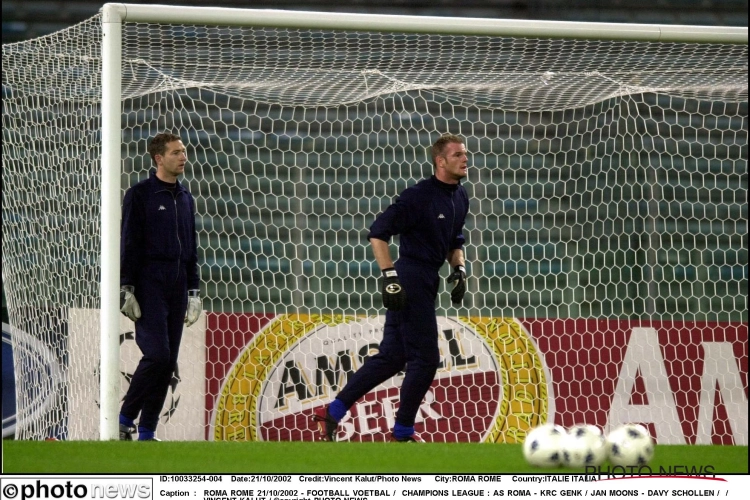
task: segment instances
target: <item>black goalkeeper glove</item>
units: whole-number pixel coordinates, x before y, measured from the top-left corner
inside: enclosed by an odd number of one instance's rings
[[[382,296],[383,304],[387,310],[394,311],[399,311],[404,307],[406,300],[405,292],[400,284],[395,268],[387,268],[382,271],[383,275],[382,288]]]
[[[451,301],[455,304],[460,304],[462,301],[466,291],[466,271],[464,265],[456,265],[453,272],[447,279],[448,283],[454,283],[453,288],[451,291]]]

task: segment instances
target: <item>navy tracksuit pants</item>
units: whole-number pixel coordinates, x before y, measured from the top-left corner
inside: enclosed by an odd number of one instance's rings
[[[143,314],[135,324],[136,342],[143,355],[134,374],[122,405],[121,414],[135,420],[140,413],[139,426],[152,431],[156,430],[160,414],[166,398],[172,375],[176,367],[187,307],[187,280],[184,266],[175,262],[149,262],[145,267],[138,282],[135,286],[135,295]]]
[[[395,265],[399,278],[406,295],[406,306],[400,311],[387,311],[383,337],[377,354],[367,359],[361,368],[350,377],[346,385],[336,397],[349,408],[358,400],[381,383],[394,376],[405,368],[405,375],[400,391],[400,402],[396,417],[397,423],[408,427],[413,426],[421,403],[433,381],[440,361],[435,303],[439,285],[439,270],[416,261],[400,258]]]

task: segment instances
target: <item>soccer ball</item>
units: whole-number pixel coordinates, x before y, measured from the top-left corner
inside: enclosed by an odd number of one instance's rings
[[[607,453],[609,460],[612,465],[625,467],[632,466],[640,466],[647,465],[653,457],[654,451],[654,442],[648,431],[643,425],[637,424],[627,424],[619,427],[612,431],[606,438],[607,449]]]
[[[544,467],[556,467],[561,464],[562,456],[562,441],[566,434],[565,428],[552,424],[546,424],[530,430],[523,444],[523,451],[526,461],[533,466]]]
[[[568,429],[567,434],[563,439],[563,444],[562,449],[563,453],[562,460],[563,465],[573,468],[581,468],[587,466],[598,466],[602,464],[607,456],[607,450],[604,437],[600,429],[596,426],[584,424],[579,424]]]

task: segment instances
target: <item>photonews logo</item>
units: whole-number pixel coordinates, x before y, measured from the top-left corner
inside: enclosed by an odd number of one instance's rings
[[[585,466],[585,474],[590,477],[602,480],[625,479],[643,477],[648,477],[677,478],[684,479],[691,478],[695,479],[722,480],[721,478],[717,478],[715,465],[709,464],[703,464],[699,465],[691,464],[671,464],[655,466],[644,465],[624,466]]]
[[[280,441],[316,439],[317,429],[311,418],[316,408],[326,404],[344,387],[349,376],[377,351],[384,327],[385,316],[323,315],[279,315],[254,337],[237,359],[224,382],[212,420],[212,440]],[[548,385],[542,358],[528,332],[514,318],[438,317],[438,337],[441,360],[435,379],[420,407],[414,427],[426,442],[521,442],[528,429],[546,421],[549,411]],[[376,387],[352,407],[348,415],[340,422],[337,441],[384,441],[388,439],[399,403],[399,390],[404,376],[403,372]]]
[[[123,500],[148,500],[153,498],[153,478],[77,478],[73,479],[59,478],[36,479],[4,477],[1,482],[2,500],[53,499],[94,499]]]

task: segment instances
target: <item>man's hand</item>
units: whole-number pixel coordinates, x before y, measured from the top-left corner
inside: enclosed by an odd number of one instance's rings
[[[198,319],[200,315],[202,308],[202,302],[199,294],[199,290],[190,290],[188,293],[188,305],[186,315],[184,322],[187,327],[192,326]]]
[[[399,281],[395,268],[387,268],[382,271],[383,275],[382,288],[382,296],[383,304],[387,310],[394,311],[400,311],[406,303],[406,295]]]
[[[466,291],[466,271],[464,265],[456,265],[453,272],[447,279],[448,283],[454,283],[453,288],[451,291],[451,301],[455,304],[460,304]]]
[[[134,286],[122,286],[120,292],[120,309],[123,314],[134,322],[141,317],[141,309],[134,295]]]

